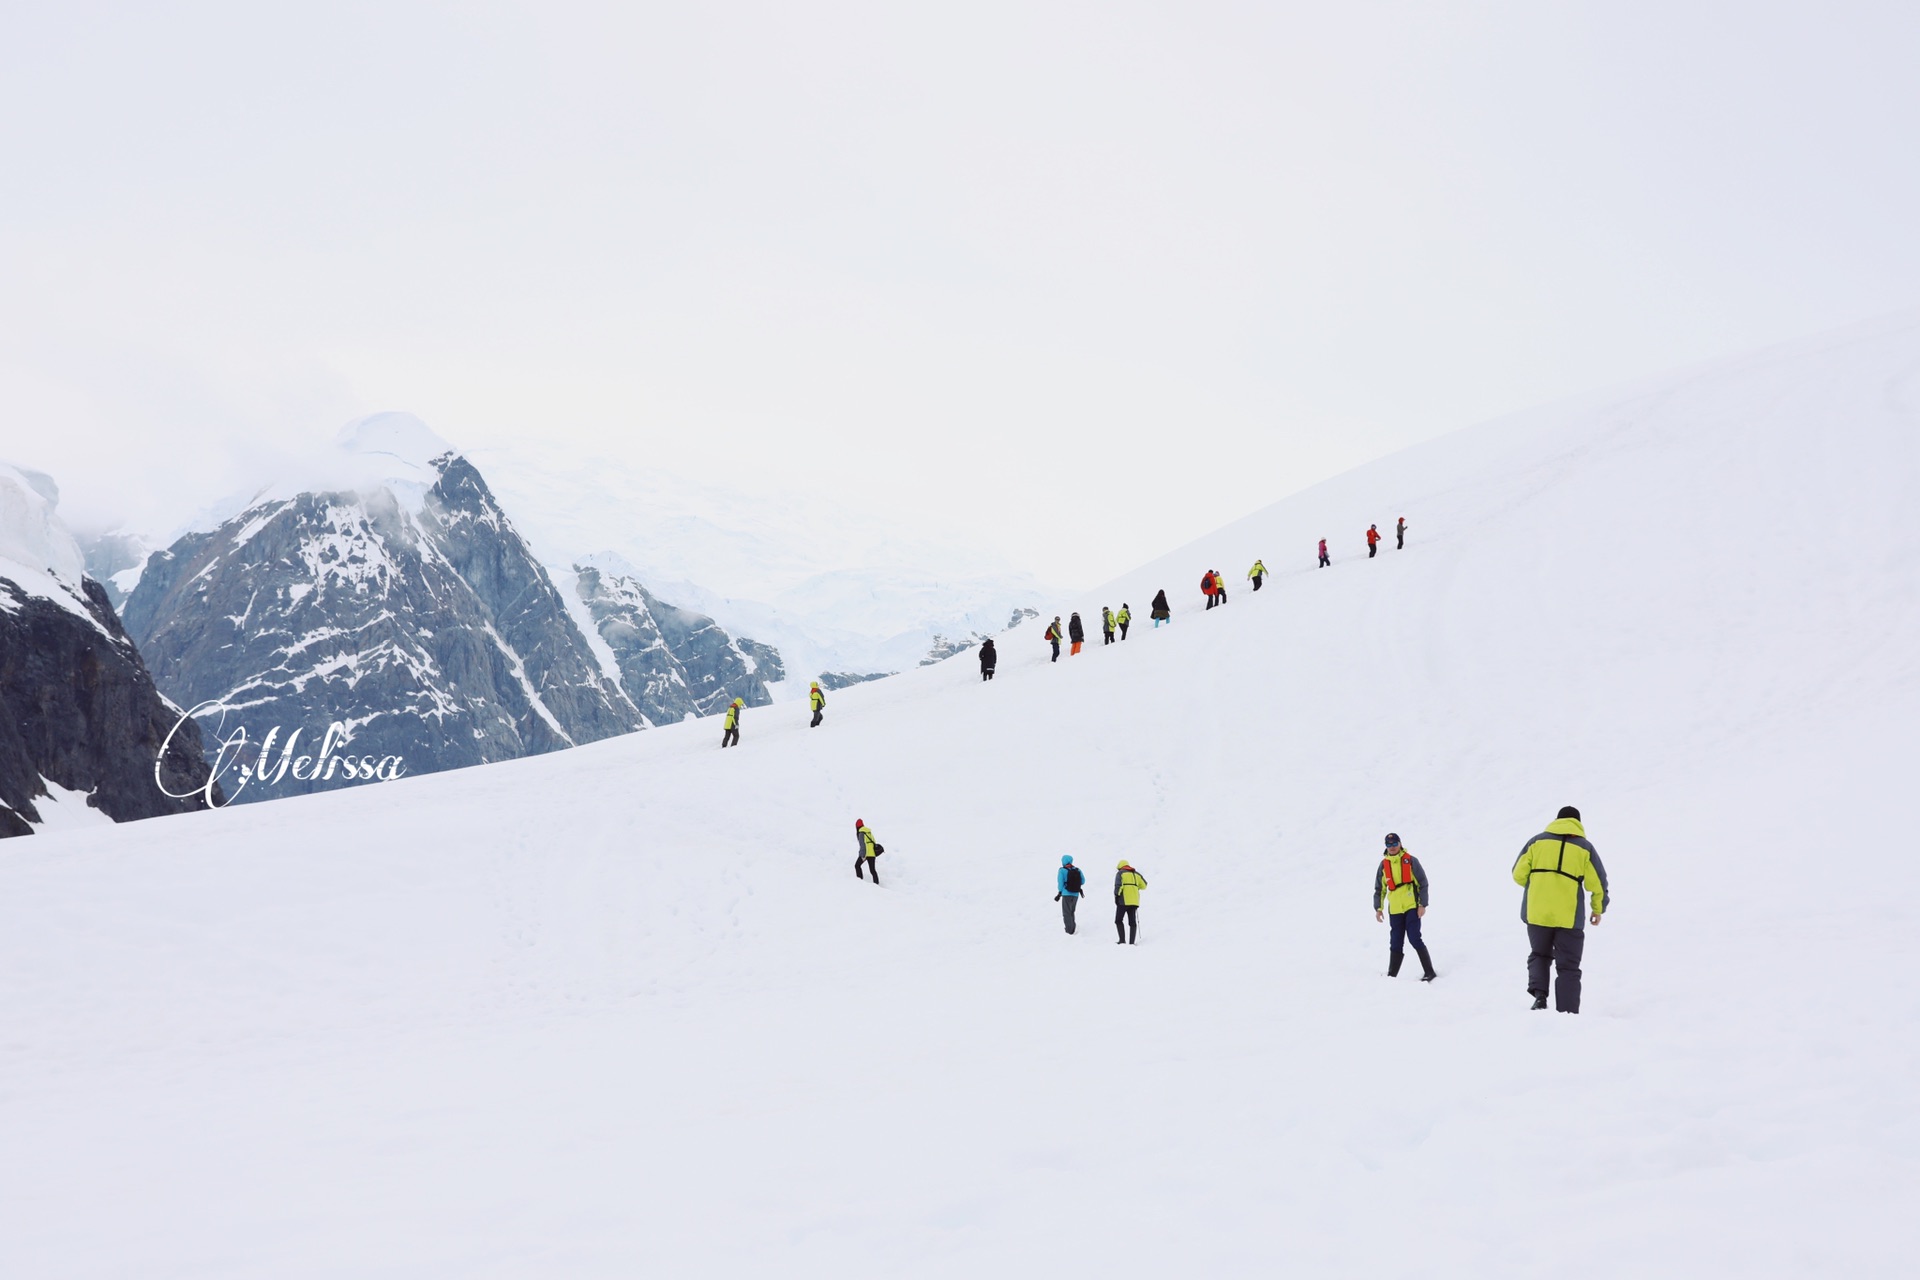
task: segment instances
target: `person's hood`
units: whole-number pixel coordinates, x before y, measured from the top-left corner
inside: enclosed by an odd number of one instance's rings
[[[1546,828],[1546,832],[1553,835],[1585,836],[1584,828],[1580,820],[1567,818],[1554,820]]]
[[[1062,866],[1071,866],[1073,862],[1073,859],[1071,855],[1063,855],[1061,859]]]

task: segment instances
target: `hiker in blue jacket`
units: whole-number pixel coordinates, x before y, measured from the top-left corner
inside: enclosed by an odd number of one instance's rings
[[[1056,900],[1061,902],[1065,932],[1070,935],[1076,932],[1075,912],[1084,888],[1084,874],[1074,865],[1072,855],[1062,855],[1061,866],[1057,873],[1057,885]]]

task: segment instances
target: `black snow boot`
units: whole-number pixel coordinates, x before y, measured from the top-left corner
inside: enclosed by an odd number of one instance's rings
[[[1422,982],[1431,982],[1437,975],[1426,947],[1420,945],[1416,950],[1422,965],[1423,973]]]
[[[1403,962],[1403,953],[1394,952],[1390,954],[1390,962],[1387,976],[1396,978]]]
[[[1531,1009],[1536,1011],[1547,1009],[1547,997],[1543,994],[1537,994]]]

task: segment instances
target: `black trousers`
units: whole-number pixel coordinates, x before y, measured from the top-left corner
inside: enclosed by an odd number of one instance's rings
[[[864,871],[871,871],[873,881],[877,886],[879,882],[877,870],[877,855],[872,858],[867,857],[864,852],[856,856],[856,877],[864,879]]]
[[[1103,632],[1103,645],[1114,643],[1114,631],[1106,628]]]
[[[1253,578],[1253,590],[1258,591],[1261,587],[1264,575],[1255,575]]]
[[[1070,895],[1062,893],[1061,899],[1064,927],[1066,934],[1074,934],[1076,930],[1076,910],[1079,899],[1077,895]]]
[[[1549,965],[1558,970],[1553,992],[1556,1010],[1573,1013],[1579,1012],[1581,989],[1581,961],[1584,945],[1584,932],[1577,928],[1555,928],[1528,923],[1527,928],[1530,945],[1528,964],[1528,991],[1539,999],[1548,995]]]
[[[985,666],[982,670],[982,678],[983,682],[993,680],[994,668]]]
[[[1323,553],[1319,557],[1319,562],[1318,567],[1330,567],[1330,559],[1327,554]]]
[[[1124,640],[1131,622],[1119,624],[1119,629],[1120,639]]]
[[[1404,549],[1404,529],[1396,530],[1397,544],[1397,549]]]
[[[1374,558],[1377,553],[1377,543],[1369,543],[1369,550],[1368,554],[1369,558]]]
[[[1137,940],[1137,905],[1127,905],[1116,901],[1115,925],[1120,941],[1132,943]]]
[[[1057,662],[1057,660],[1060,655],[1060,642],[1058,639],[1051,641],[1052,647],[1052,656],[1051,661]]]
[[[722,747],[724,748],[730,745],[737,745],[739,741],[739,731],[738,726],[726,729],[723,735]]]
[[[815,709],[810,723],[810,727],[817,727],[822,723],[823,715],[823,709]]]

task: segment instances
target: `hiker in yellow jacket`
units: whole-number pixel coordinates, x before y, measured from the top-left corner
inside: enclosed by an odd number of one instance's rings
[[[1137,914],[1141,891],[1148,885],[1145,878],[1124,859],[1119,862],[1114,884],[1114,899],[1116,907],[1115,923],[1118,935],[1117,944],[1137,944]]]
[[[809,697],[812,714],[810,727],[817,727],[822,723],[825,698],[819,682],[815,680],[811,684]]]
[[[1389,977],[1397,977],[1403,961],[1403,943],[1409,939],[1420,959],[1423,971],[1422,981],[1432,981],[1437,975],[1421,934],[1421,923],[1429,903],[1429,882],[1423,867],[1401,844],[1397,834],[1390,833],[1385,836],[1386,852],[1376,870],[1373,892],[1373,904],[1377,922],[1391,916]],[[1381,911],[1384,897],[1386,912]]]
[[[1261,560],[1256,559],[1247,576],[1252,580],[1254,592],[1260,590],[1264,578],[1268,573]]]
[[[884,853],[884,848],[874,836],[871,828],[867,826],[862,819],[856,819],[855,825],[857,846],[856,859],[856,878],[865,879],[867,873],[871,873],[873,884],[879,885],[877,857]]]
[[[1528,993],[1536,997],[1532,1009],[1546,1009],[1550,965],[1558,971],[1553,991],[1557,1011],[1579,1013],[1584,927],[1589,922],[1598,927],[1611,900],[1606,873],[1595,848],[1586,838],[1578,809],[1569,805],[1560,810],[1556,819],[1525,845],[1513,868],[1513,880],[1523,887],[1522,914],[1529,935]],[[1590,914],[1584,899],[1591,893]]]
[[[728,707],[724,720],[722,748],[738,744],[740,740],[739,725],[740,714],[744,707],[744,699],[736,697]]]

